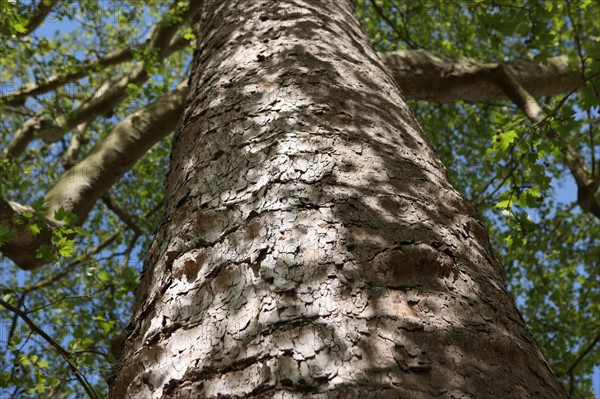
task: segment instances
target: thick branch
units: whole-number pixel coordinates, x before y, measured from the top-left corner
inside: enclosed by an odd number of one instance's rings
[[[403,50],[379,55],[390,73],[399,85],[406,98],[444,103],[457,101],[474,102],[493,100],[507,100],[508,98],[504,90],[490,82],[484,72],[499,65],[462,57],[454,57],[423,50]],[[549,96],[571,92],[584,84],[581,74],[568,66],[566,55],[548,59],[546,65],[540,65],[532,61],[519,61],[506,65],[512,76],[534,97]]]
[[[28,35],[36,29],[41,24],[57,2],[59,0],[39,0],[39,1],[35,9],[31,15],[27,25],[25,31],[16,33],[16,37],[23,37]]]
[[[150,148],[161,139],[174,130],[178,121],[187,91],[187,83],[185,82],[155,102],[135,112],[122,121],[102,140],[93,148],[89,155],[61,176],[45,196],[49,206],[49,215],[53,214],[55,210],[61,207],[74,213],[81,223],[87,214],[97,200]]]
[[[392,75],[399,85],[408,99],[448,102],[460,100],[472,102],[491,100],[504,100],[508,99],[504,92],[487,78],[486,72],[498,65],[461,57],[452,57],[422,50],[405,50],[380,55]],[[64,132],[83,122],[109,111],[112,107],[126,96],[125,88],[128,84],[143,81],[148,77],[141,77],[130,71],[129,76],[122,80],[120,84],[112,85],[112,90],[94,98],[74,112],[69,118],[59,117],[54,121],[42,120],[38,117],[26,122],[16,133],[5,152],[14,157],[19,156],[36,134],[41,136],[48,142],[53,142]],[[583,82],[580,74],[576,71],[568,68],[565,56],[550,58],[547,65],[539,65],[530,61],[519,61],[508,66],[511,73],[524,88],[534,96],[553,95],[568,92],[580,86]],[[80,71],[66,76],[50,78],[47,82],[37,85],[27,86],[19,91],[8,95],[4,101],[10,104],[22,102],[27,96],[42,93],[79,78],[86,73]],[[150,46],[162,46],[165,40],[176,28],[172,25],[163,26],[159,24],[147,41]],[[131,58],[131,50],[124,50],[94,61],[91,65],[107,65],[124,61]],[[166,57],[166,52],[175,51],[185,46],[185,40],[178,37],[171,42],[161,54]],[[131,71],[140,69],[138,64]]]
[[[562,152],[564,160],[575,180],[578,188],[578,196],[577,201],[581,208],[600,219],[600,204],[596,196],[597,190],[600,184],[600,179],[592,175],[583,158],[576,149],[567,142],[567,140],[562,140]],[[514,77],[509,68],[500,65],[490,70],[490,80],[503,90],[506,94],[533,123],[542,123],[545,117],[542,109],[535,99]],[[554,137],[560,137],[555,130],[550,129],[549,134]]]
[[[446,102],[451,102],[459,100],[474,102],[478,101],[507,99],[503,91],[485,80],[472,78],[482,68],[497,65],[460,57],[452,57],[423,50],[403,50],[379,55],[392,75],[401,87],[405,96],[410,99]],[[550,96],[568,92],[582,84],[581,75],[575,70],[567,67],[566,56],[550,58],[547,65],[539,65],[530,61],[521,61],[511,64],[511,69],[520,83],[535,96]],[[27,84],[19,90],[2,97],[0,101],[10,105],[20,105],[27,97],[42,94],[84,77],[92,69],[97,66],[111,66],[134,59],[131,48],[110,53],[104,57],[82,63],[74,73],[52,76],[44,82]],[[177,36],[170,46],[179,51],[188,44],[188,40]]]
[[[127,93],[126,89],[129,84],[137,84],[146,80],[148,76],[144,66],[144,61],[140,61],[129,70],[112,79],[97,90],[94,95],[77,109],[66,115],[62,115],[53,120],[39,116],[34,117],[24,123],[14,135],[4,152],[11,158],[16,158],[24,152],[30,142],[38,136],[48,143],[54,142],[61,137],[63,133],[82,123],[90,121],[97,116],[105,114],[126,98]]]
[[[28,219],[22,215],[25,213],[37,214],[32,208],[13,202],[8,202],[0,197],[0,226],[5,226],[10,229],[11,233],[10,241],[0,246],[0,250],[4,256],[12,260],[20,267],[25,270],[32,270],[48,262],[36,257],[37,250],[44,244],[50,244],[52,235],[52,228],[54,225],[50,220],[43,223],[36,223],[40,229],[39,233],[33,234],[29,227]],[[39,219],[43,219],[42,215],[37,215]]]
[[[26,286],[16,290],[9,288],[0,289],[0,295],[18,292],[24,294],[46,287],[59,281],[78,267],[85,264],[92,256],[96,255],[105,249],[117,239],[123,233],[126,228],[123,227],[118,229],[107,239],[90,250],[73,262],[63,268],[62,270],[58,271],[53,275],[41,280],[34,284]],[[164,205],[160,203],[140,215],[140,219],[143,220],[154,214]]]
[[[174,130],[181,114],[188,89],[187,82],[183,82],[176,88],[155,102],[135,112],[115,126],[109,134],[93,148],[89,155],[63,174],[46,194],[45,199],[49,206],[44,216],[49,224],[44,227],[44,234],[33,235],[22,226],[11,241],[0,248],[3,254],[14,261],[21,268],[29,270],[39,267],[46,262],[36,258],[36,251],[43,244],[50,244],[51,226],[56,223],[53,219],[54,212],[61,207],[77,216],[77,223],[81,224],[97,200],[126,172],[156,143]],[[18,211],[18,205],[0,200],[0,223],[9,224]],[[11,224],[12,229],[19,227]]]
[[[76,162],[79,156],[82,146],[83,145],[88,142],[88,137],[87,139],[86,133],[89,123],[85,122],[76,127],[70,141],[70,144],[63,157],[63,166],[67,169],[71,168]]]

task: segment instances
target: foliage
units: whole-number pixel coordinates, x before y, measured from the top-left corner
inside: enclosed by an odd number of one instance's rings
[[[419,48],[494,62],[531,58],[540,61],[554,55],[567,54],[571,64],[590,79],[583,89],[570,95],[545,99],[546,122],[532,126],[510,102],[434,104],[416,101],[411,104],[431,143],[447,167],[452,182],[478,210],[489,225],[493,247],[508,271],[507,283],[523,315],[556,373],[562,378],[574,397],[591,398],[591,372],[600,357],[600,322],[600,228],[597,219],[577,207],[571,175],[560,154],[565,142],[575,147],[597,172],[600,168],[595,153],[599,141],[598,116],[600,101],[598,78],[600,46],[600,5],[589,0],[545,1],[528,0],[484,1],[432,1],[354,0],[364,27],[377,51]],[[45,254],[56,258],[52,264],[33,272],[18,271],[7,259],[0,262],[2,302],[24,310],[30,319],[64,348],[100,397],[106,393],[105,379],[118,353],[119,334],[124,327],[144,254],[160,216],[164,178],[168,169],[170,137],[153,147],[109,192],[109,200],[98,203],[80,230],[67,223],[54,233],[55,250]],[[145,36],[167,10],[165,3],[154,0],[140,0],[59,2],[39,29],[21,38],[31,10],[12,0],[1,0],[0,33],[2,37],[0,83],[3,96],[25,85],[80,70],[82,62],[131,46],[134,59],[113,66],[89,68],[84,77],[14,106],[0,103],[1,125],[0,149],[4,148],[24,121],[37,114],[53,117],[72,112],[105,81],[144,58],[149,78],[147,82],[127,85],[127,98],[105,116],[93,120],[85,131],[80,154],[86,154],[118,121],[167,92],[188,75],[192,46],[163,59],[144,50]],[[86,393],[61,355],[17,315],[2,309],[0,393],[21,398],[86,397]],[[1,162],[0,197],[33,206],[67,167],[62,160],[76,131],[71,131],[54,144],[35,140],[19,163]],[[0,225],[0,242],[10,239],[10,230]],[[180,35],[192,40],[193,28],[183,25]],[[25,215],[32,226],[37,226],[33,215]],[[548,135],[550,126],[558,132],[559,137]],[[57,216],[68,222],[68,213]]]

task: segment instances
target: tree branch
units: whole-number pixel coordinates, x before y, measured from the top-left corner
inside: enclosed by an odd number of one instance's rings
[[[10,240],[0,246],[0,251],[8,258],[12,260],[24,270],[32,270],[48,262],[36,257],[37,251],[42,245],[51,243],[52,230],[55,225],[49,220],[42,223],[39,222],[35,224],[40,228],[40,232],[35,234],[29,229],[30,224],[26,222],[29,218],[24,217],[23,214],[27,212],[37,216],[37,219],[45,220],[42,215],[38,215],[36,211],[29,207],[13,202],[8,202],[0,197],[0,226],[7,226],[11,233]]]
[[[378,4],[376,0],[371,0],[371,3],[376,11],[383,20],[385,20],[388,25],[392,28],[395,33],[397,38],[403,41],[411,48],[416,48],[423,47],[413,41],[399,30],[396,24],[392,21],[388,15]]]
[[[46,194],[45,199],[49,205],[48,216],[53,215],[54,211],[61,207],[75,214],[80,224],[98,199],[156,143],[174,130],[177,125],[188,90],[187,82],[183,82],[173,90],[154,102],[130,115],[114,127],[112,131],[93,148],[88,156],[83,159],[61,176]]]
[[[401,88],[407,99],[411,99],[443,102],[464,101],[471,102],[508,99],[504,91],[489,81],[485,72],[499,65],[461,57],[453,57],[423,50],[403,50],[380,55],[387,68]],[[145,71],[139,62],[130,72],[122,74],[110,86],[111,90],[98,90],[95,96],[68,117],[62,116],[53,121],[37,116],[25,122],[15,134],[5,153],[13,157],[19,156],[35,136],[41,136],[47,142],[53,142],[66,131],[81,123],[109,111],[126,96],[126,89],[128,83],[140,83],[148,78],[139,74]],[[534,96],[546,96],[564,93],[574,90],[584,83],[580,73],[568,67],[565,55],[549,59],[547,65],[539,65],[530,61],[518,61],[508,66],[511,73],[524,88]],[[8,103],[18,103],[28,96],[45,92],[86,75],[82,71],[61,77],[53,77],[43,84],[25,87],[18,92],[7,95],[4,101]],[[132,50],[123,50],[101,59],[94,61],[89,65],[101,65],[121,62],[129,59]],[[148,40],[148,44],[159,46],[164,44],[164,37],[174,32],[158,25]],[[186,40],[176,37],[161,54],[165,54],[176,51],[185,46]]]
[[[578,196],[577,201],[581,208],[600,219],[600,203],[596,197],[596,193],[600,184],[600,178],[593,175],[582,157],[577,150],[564,139],[562,139],[562,149],[563,158],[566,164],[574,178],[578,188]],[[540,124],[544,122],[545,118],[543,110],[535,99],[514,77],[510,69],[502,65],[499,65],[489,70],[490,81],[492,81],[505,92],[506,96],[510,98],[533,123]],[[554,129],[550,129],[547,133],[552,137],[561,139],[558,134]]]
[[[101,87],[89,100],[85,102],[77,109],[66,115],[62,115],[53,120],[37,116],[26,122],[16,133],[4,152],[8,156],[14,158],[20,156],[32,139],[39,136],[47,143],[55,142],[65,133],[81,123],[88,122],[97,116],[106,114],[121,102],[127,95],[126,87],[130,84],[139,84],[146,81],[149,77],[146,68],[146,61],[142,60],[133,65],[131,69],[115,77]],[[201,1],[191,2],[188,8],[179,13],[177,0],[172,6],[170,10],[156,26],[147,41],[147,47],[149,51],[156,50],[159,58],[167,57],[176,50],[174,36],[181,25],[192,21],[200,9]]]
[[[89,122],[84,122],[76,127],[74,132],[71,138],[69,146],[66,151],[63,157],[62,162],[65,169],[68,169],[75,165],[80,153],[82,145],[88,142],[89,140],[86,134],[87,129],[89,125]]]
[[[125,228],[120,228],[103,242],[84,254],[82,257],[66,266],[60,271],[55,274],[44,279],[32,285],[27,286],[16,291],[26,294],[53,284],[60,280],[77,268],[83,265],[93,256],[99,253],[116,240],[125,230]],[[156,213],[163,205],[161,202],[154,207],[150,209],[141,215],[140,218],[144,219]],[[5,288],[0,290],[0,295],[3,295],[11,293],[15,293],[15,290]]]
[[[12,223],[13,218],[26,210],[33,212],[30,208],[0,199],[0,224],[6,224],[16,232],[11,240],[0,247],[0,251],[23,269],[32,270],[48,262],[36,257],[37,249],[44,244],[49,245],[53,227],[59,224],[54,218],[54,213],[61,207],[77,216],[77,224],[82,224],[95,202],[105,194],[111,186],[141,158],[152,146],[174,130],[182,113],[184,103],[188,90],[187,82],[183,82],[173,90],[155,102],[133,113],[114,127],[112,131],[91,150],[90,154],[64,173],[46,193],[45,200],[48,205],[48,209],[43,216],[47,222],[40,234],[34,235],[27,229],[25,224]]]
[[[103,57],[81,63],[74,72],[61,75],[53,75],[43,82],[26,84],[17,91],[8,94],[4,96],[0,97],[0,102],[10,105],[18,105],[23,104],[27,97],[43,94],[56,89],[64,85],[78,80],[86,76],[97,67],[105,67],[117,65],[127,61],[131,61],[134,57],[134,52],[132,48],[128,48],[110,53]],[[186,47],[190,43],[187,40],[177,35],[169,45],[169,47],[173,47],[174,51],[178,51]],[[139,48],[143,47],[140,44]]]
[[[474,102],[509,99],[504,91],[489,80],[487,72],[499,65],[495,63],[488,63],[464,57],[454,57],[423,50],[402,50],[379,55],[407,99],[411,99],[445,103],[457,101]],[[571,92],[584,84],[581,73],[568,66],[566,55],[548,59],[547,64],[541,65],[531,61],[523,60],[508,64],[506,67],[519,83],[534,97],[549,96]]]
[[[174,90],[155,102],[137,111],[118,124],[105,139],[98,143],[88,156],[64,174],[46,194],[46,198],[50,206],[47,217],[51,220],[55,210],[61,207],[77,215],[78,223],[82,223],[97,200],[102,197],[113,184],[153,145],[173,130],[182,112],[187,94],[187,85],[183,83]],[[532,102],[526,97],[527,92],[518,90],[521,85],[514,78],[516,85],[511,85],[511,80],[498,80],[498,65],[478,63],[487,67],[477,69],[475,81],[483,82],[494,87],[496,91],[501,91],[503,98],[511,99],[532,116],[540,112],[531,106]],[[29,269],[39,266],[39,261],[32,263],[36,251],[29,251],[30,255],[27,262],[22,259],[18,261],[13,257],[6,255],[21,267]],[[570,164],[576,172],[585,178],[587,171],[580,165],[576,167],[576,161],[583,159],[574,157],[575,152],[571,152]],[[595,215],[595,202],[583,209],[591,209]],[[553,84],[548,87],[561,88],[566,86]],[[414,98],[415,92],[407,92],[409,98]],[[590,196],[582,194],[582,203]],[[524,68],[521,75],[527,81]],[[17,251],[22,257],[23,251]],[[31,264],[35,267],[26,267]],[[582,191],[584,194],[586,185]]]
[[[57,351],[58,354],[65,359],[69,367],[90,398],[95,399],[101,398],[96,393],[91,385],[87,380],[82,372],[78,368],[72,359],[71,354],[52,338],[47,334],[32,321],[25,312],[13,306],[0,298],[0,305],[21,318],[31,329],[34,332],[40,336]]]
[[[37,116],[25,122],[22,127],[18,130],[4,152],[8,157],[15,158],[21,155],[33,139],[40,137],[47,143],[55,142],[66,132],[83,123],[90,122],[98,116],[106,114],[127,97],[127,86],[131,84],[139,84],[145,82],[149,77],[145,67],[147,62],[139,61],[129,70],[111,79],[100,87],[91,98],[74,111],[66,115],[62,115],[53,120]]]
[[[594,339],[578,354],[575,360],[567,370],[560,374],[561,375],[571,374],[582,360],[590,353],[595,346],[596,344],[600,342],[600,332],[598,332],[598,333]]]
[[[102,196],[102,201],[108,209],[112,211],[124,224],[136,234],[136,236],[141,234],[141,230],[139,226],[134,222],[133,218],[117,205],[107,193]]]
[[[14,35],[20,38],[28,35],[36,29],[44,20],[58,1],[59,0],[39,0],[39,1],[29,20],[24,32],[18,32]]]

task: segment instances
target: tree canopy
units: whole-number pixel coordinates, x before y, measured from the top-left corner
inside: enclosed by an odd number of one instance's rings
[[[113,2],[42,0],[30,3],[0,0],[1,69],[0,216],[2,358],[0,391],[8,397],[102,397],[106,392],[105,380],[115,360],[144,255],[160,217],[164,178],[168,171],[170,144],[187,91],[186,81],[195,44],[197,1],[122,0]],[[488,225],[494,250],[506,268],[506,283],[550,364],[573,397],[593,398],[592,375],[600,357],[600,161],[598,157],[600,97],[600,5],[591,1],[431,1],[355,0],[356,11],[371,41],[406,96],[456,188],[474,205]]]

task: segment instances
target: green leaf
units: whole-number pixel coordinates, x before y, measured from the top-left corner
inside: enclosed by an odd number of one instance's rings
[[[32,208],[36,211],[41,213],[45,212],[48,208],[48,204],[45,200],[44,197],[40,197],[34,201],[31,205]]]
[[[125,283],[133,283],[137,282],[138,276],[139,278],[137,271],[130,267],[125,267],[122,272],[122,275]]]
[[[3,371],[1,372],[0,373],[0,388],[5,388],[7,387],[10,380],[11,375],[10,374],[8,371]]]
[[[104,334],[109,334],[114,328],[115,324],[116,324],[114,320],[108,320],[106,321],[101,321],[100,324]]]
[[[65,210],[62,206],[56,210],[54,214],[54,218],[58,221],[62,221],[66,224],[72,224],[76,222],[78,217],[71,212],[66,210]]]
[[[72,231],[79,236],[84,237],[88,237],[90,236],[90,232],[89,232],[83,228],[78,226],[76,226],[72,228]]]
[[[512,207],[514,201],[510,199],[506,200],[500,201],[494,206],[497,208],[502,208],[504,209]]]
[[[19,33],[23,33],[27,32],[27,29],[25,25],[24,26],[21,22],[17,22],[12,25],[12,26],[14,30],[15,31]]]
[[[538,201],[541,197],[540,191],[536,188],[532,188],[524,191],[519,197],[517,204],[521,207],[534,207],[538,205]]]
[[[24,354],[20,354],[17,360],[20,365],[25,366],[30,365],[31,363],[30,359],[25,355]]]
[[[514,141],[518,138],[518,134],[516,130],[508,130],[508,131],[495,135],[493,142],[495,147],[499,148],[503,151],[507,150]]]
[[[61,237],[55,244],[55,246],[58,252],[61,256],[68,257],[72,256],[75,250],[74,245],[74,241],[70,239],[67,237]]]
[[[111,278],[111,275],[108,273],[104,271],[100,271],[97,276],[100,281],[104,283],[104,282],[108,282]]]
[[[78,339],[81,339],[85,337],[87,333],[83,325],[79,324],[77,324],[73,332],[73,336]]]
[[[510,194],[507,196],[502,196],[508,198],[498,201],[495,205],[496,208],[505,209],[511,208],[517,199],[516,195]]]
[[[27,228],[32,235],[35,236],[39,234],[40,234],[41,231],[39,226],[38,225],[34,223],[27,226]]]
[[[55,254],[49,246],[45,244],[44,244],[40,246],[36,252],[36,258],[46,260],[52,260],[56,258]]]
[[[0,224],[0,245],[11,241],[13,237],[14,232],[13,231],[8,225]]]

